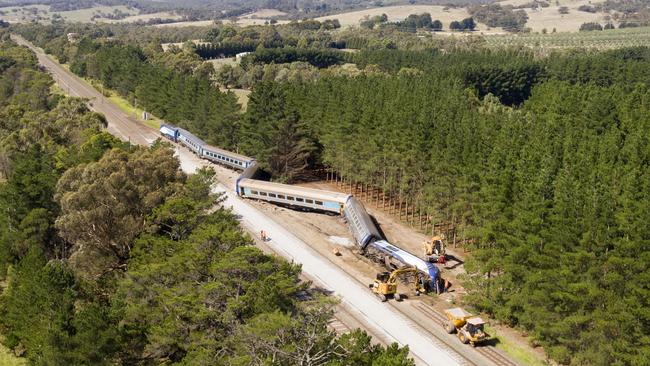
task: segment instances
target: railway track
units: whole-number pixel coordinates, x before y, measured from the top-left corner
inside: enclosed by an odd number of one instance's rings
[[[478,345],[474,350],[493,363],[498,366],[519,366],[519,364],[515,363],[493,347],[488,345]],[[442,327],[444,327],[446,320],[444,316],[428,305],[421,302],[418,302],[413,306],[426,315],[428,315],[431,319]]]

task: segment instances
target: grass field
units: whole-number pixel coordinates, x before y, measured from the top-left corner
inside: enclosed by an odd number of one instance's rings
[[[484,330],[493,338],[497,340],[496,347],[523,365],[532,366],[544,366],[549,364],[543,361],[540,356],[531,352],[529,347],[523,347],[516,342],[511,340],[507,337],[501,337],[495,329],[487,325]]]
[[[15,356],[11,350],[6,348],[5,346],[0,343],[0,366],[24,366],[28,364],[26,359]],[[0,339],[1,341],[1,336]]]
[[[589,0],[560,0],[559,5],[555,5],[555,1],[550,2],[554,5],[547,8],[540,8],[539,10],[525,9],[529,17],[526,27],[530,27],[535,32],[541,32],[544,28],[550,33],[554,27],[557,32],[574,32],[578,31],[581,25],[588,22],[597,22],[602,24],[606,23],[604,18],[607,14],[603,13],[590,13],[577,10],[578,6],[591,4]],[[566,6],[569,10],[569,14],[559,14],[559,7]]]
[[[448,28],[450,22],[457,20],[461,20],[470,16],[466,9],[462,8],[450,8],[446,10],[444,6],[430,5],[405,5],[401,6],[390,6],[366,9],[362,10],[315,18],[320,21],[328,19],[338,19],[343,27],[356,26],[366,17],[371,17],[380,15],[385,13],[388,17],[389,21],[403,20],[411,14],[419,14],[427,12],[431,14],[432,18],[440,20],[445,28]],[[479,25],[479,30],[484,30],[487,28],[483,25]]]
[[[91,8],[60,12],[51,12],[49,6],[45,5],[31,5],[20,7],[5,7],[0,9],[5,14],[0,14],[0,19],[13,23],[37,21],[48,23],[50,22],[54,14],[58,14],[69,22],[90,22],[93,15],[101,13],[106,14],[111,13],[115,10],[119,10],[123,12],[135,15],[138,13],[138,9],[129,9],[125,6],[96,6]],[[105,22],[111,20],[99,18],[95,21]]]
[[[637,46],[650,46],[650,27],[645,27],[641,28],[633,28],[598,31],[570,33],[542,34],[500,35],[492,35],[484,37],[488,44],[497,47],[527,47],[537,49],[585,48],[590,49],[608,49]]]
[[[123,19],[112,21],[114,22],[118,22],[122,23],[127,22],[146,21],[157,18],[164,19],[179,19],[182,17],[168,12],[158,12],[160,13],[155,13],[135,15],[127,17]]]
[[[218,71],[221,67],[225,65],[229,65],[233,66],[239,64],[239,62],[233,57],[229,57],[231,58],[220,58],[204,61],[211,63],[216,71]]]
[[[151,115],[149,120],[144,120],[140,117],[142,117],[143,110],[135,107],[126,100],[113,92],[111,92],[111,96],[107,98],[114,103],[121,109],[132,117],[152,128],[158,130],[160,127],[160,120],[157,118]]]
[[[526,26],[531,28],[533,32],[541,32],[543,28],[550,32],[555,28],[557,32],[577,32],[582,24],[586,22],[599,22],[605,25],[605,17],[609,14],[601,13],[591,13],[576,10],[579,6],[591,4],[590,0],[557,0],[553,0],[548,8],[542,8],[535,10],[530,8],[522,9],[527,12],[529,19]],[[383,14],[387,15],[390,21],[402,20],[411,14],[430,13],[433,19],[439,19],[446,30],[451,21],[464,19],[470,16],[465,8],[450,8],[445,10],[445,6],[429,5],[403,5],[401,6],[389,6],[372,8],[321,17],[316,20],[338,19],[343,27],[356,26],[366,17],[371,17]],[[485,34],[502,33],[501,28],[490,29],[484,24],[479,24],[477,30]],[[521,5],[532,2],[530,0],[507,0],[498,3],[504,5]],[[569,10],[569,14],[560,14],[558,9],[565,5]]]
[[[103,91],[107,98],[114,103],[121,109],[131,117],[154,129],[159,130],[161,121],[157,118],[150,114],[149,120],[143,120],[142,117],[144,110],[133,106],[130,102],[120,96],[112,90],[104,89],[100,83],[94,80],[85,79],[83,79],[88,84],[96,89],[96,90]],[[94,101],[95,103],[99,103],[101,101]]]

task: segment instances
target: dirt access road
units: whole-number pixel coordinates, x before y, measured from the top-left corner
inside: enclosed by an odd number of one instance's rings
[[[214,166],[222,183],[217,186],[216,190],[225,192],[227,197],[226,205],[230,205],[235,213],[240,216],[243,226],[254,234],[263,229],[269,233],[271,240],[265,243],[279,255],[302,264],[304,274],[318,286],[328,290],[341,299],[343,312],[338,319],[346,329],[361,327],[384,343],[395,341],[403,345],[409,345],[412,355],[418,364],[441,365],[473,364],[480,365],[512,365],[511,361],[497,361],[461,344],[452,337],[443,333],[438,320],[430,314],[436,313],[426,304],[416,300],[396,303],[383,304],[366,289],[370,272],[376,271],[372,264],[352,255],[344,255],[342,261],[334,261],[324,250],[332,237],[317,233],[320,228],[310,224],[314,220],[331,224],[343,240],[349,236],[339,218],[323,215],[286,210],[265,204],[240,200],[233,192],[233,181],[238,173],[208,163],[198,158],[185,149],[176,146],[183,170],[190,172],[203,165]],[[16,41],[29,47],[36,52],[40,63],[50,71],[61,88],[70,95],[90,98],[92,109],[105,115],[109,122],[108,131],[123,139],[136,144],[148,145],[158,137],[158,132],[132,119],[111,102],[102,97],[100,93],[25,41],[16,37]],[[289,223],[280,212],[289,213]],[[498,352],[489,347],[482,348],[493,350],[498,357]]]

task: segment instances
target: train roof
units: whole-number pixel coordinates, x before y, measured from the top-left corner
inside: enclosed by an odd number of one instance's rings
[[[263,191],[272,191],[275,193],[279,193],[289,195],[296,195],[309,198],[328,201],[333,201],[341,203],[345,203],[350,195],[336,192],[290,185],[251,179],[242,179],[239,183],[240,186]]]
[[[215,152],[237,159],[244,161],[251,161],[255,160],[254,158],[243,155],[226,150],[206,144],[206,145],[203,146],[204,150],[209,150]]]
[[[385,240],[379,240],[372,243],[373,246],[378,249],[387,253],[406,264],[413,266],[422,271],[429,274],[433,278],[438,276],[439,270],[432,264],[400,248],[393,245]]]
[[[347,217],[348,211],[354,211],[359,221],[359,225],[363,225],[370,235],[376,239],[383,239],[379,231],[370,216],[365,209],[362,203],[353,196],[349,196],[347,201],[345,204],[345,209],[346,217],[349,221],[352,218]],[[360,243],[361,245],[365,245],[367,243]]]
[[[195,140],[196,143],[201,145],[203,147],[206,145],[204,141],[194,135],[188,131],[184,129],[180,128],[177,129],[181,132],[181,134],[190,139]]]

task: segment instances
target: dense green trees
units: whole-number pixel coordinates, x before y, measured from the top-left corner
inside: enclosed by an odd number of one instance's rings
[[[497,63],[503,55],[495,54],[465,62],[466,70],[449,67],[418,76],[402,73],[397,76],[380,75],[351,78],[324,78],[315,82],[257,86],[252,95],[247,118],[265,121],[258,113],[275,104],[295,112],[306,137],[317,143],[313,158],[338,171],[346,180],[376,186],[401,201],[409,201],[414,209],[451,226],[448,237],[474,252],[467,264],[470,303],[508,323],[528,330],[552,358],[563,363],[604,365],[615,364],[642,365],[647,357],[647,299],[649,258],[645,253],[648,242],[648,170],[649,83],[632,72],[648,66],[647,49],[630,49],[577,57],[561,56],[539,62],[519,55],[509,62]],[[565,65],[571,65],[581,72],[570,75]],[[440,57],[434,53],[429,56],[435,66]],[[385,60],[400,66],[400,60]],[[408,61],[408,53],[398,56]]]
[[[463,47],[403,49],[391,40],[381,44],[371,37],[348,34],[343,38],[364,50],[346,58],[365,71],[353,77],[323,73],[319,78],[266,78],[265,66],[257,65],[256,80],[246,115],[200,125],[190,102],[206,103],[199,92],[177,103],[155,94],[169,84],[182,91],[191,80],[171,72],[155,77],[137,94],[151,104],[164,100],[157,108],[172,117],[193,116],[193,131],[251,154],[279,180],[297,180],[308,166],[320,163],[337,171],[345,180],[374,186],[428,218],[454,242],[473,253],[466,263],[468,302],[507,323],[525,329],[550,357],[565,364],[644,365],[648,357],[648,298],[650,258],[647,254],[649,238],[650,159],[648,141],[650,121],[650,49],[634,48],[600,52],[567,51],[540,58],[526,50],[467,50]],[[249,364],[253,353],[260,364],[284,349],[281,341],[295,338],[297,322],[314,308],[303,308],[297,317],[271,311],[244,319],[251,322],[274,319],[272,326],[249,329],[249,322],[232,333],[253,340],[276,334],[254,348],[229,348],[233,358]],[[148,219],[159,240],[184,242],[202,219],[188,200],[174,199],[155,209]],[[171,343],[172,329],[182,334],[188,325],[172,321],[158,333],[162,342],[148,348],[162,354],[158,345],[180,359],[190,354],[184,342]],[[335,342],[325,333],[311,339],[329,354],[341,354],[339,347],[354,347],[343,338]],[[95,60],[98,79],[104,70],[122,70],[109,78],[120,83],[137,79],[121,73],[130,67]],[[148,65],[149,57],[136,48],[113,45],[129,52],[134,64]],[[42,223],[42,213],[36,210],[26,223]],[[198,300],[177,289],[179,297],[193,304]],[[9,126],[18,126],[12,110],[7,110]],[[285,281],[277,301],[284,306],[282,291],[293,289]],[[44,106],[51,102],[46,98],[33,106]],[[133,339],[135,345],[145,344],[145,340]],[[38,239],[47,231],[35,230]],[[183,219],[179,212],[192,213]]]
[[[141,48],[116,44],[99,45],[85,38],[81,43],[89,43],[87,47],[77,47],[77,51],[71,58],[71,70],[80,75],[99,80],[107,87],[115,90],[123,96],[155,115],[194,131],[207,141],[225,147],[234,147],[234,135],[233,130],[237,125],[239,106],[234,94],[221,92],[212,86],[210,79],[198,68],[192,69],[195,60],[184,63],[188,66],[181,66],[182,61],[169,60],[159,55],[147,56]]]
[[[305,49],[297,48],[278,48],[268,49],[264,48],[258,50],[250,55],[246,56],[249,62],[266,64],[275,63],[288,63],[298,61],[308,62],[314,66],[321,68],[327,67],[341,63],[344,59],[344,55],[341,51],[331,50]]]
[[[364,332],[357,331],[340,338],[327,326],[332,315],[332,300],[323,298],[300,278],[300,267],[261,252],[241,229],[237,218],[227,209],[219,205],[223,197],[212,193],[214,171],[203,168],[189,178],[179,170],[179,163],[166,143],[157,141],[150,147],[133,147],[118,141],[101,130],[106,120],[86,108],[84,101],[43,93],[42,85],[51,85],[51,79],[37,69],[34,58],[20,59],[29,52],[8,42],[0,43],[0,57],[5,66],[1,81],[8,87],[0,106],[0,115],[6,116],[0,129],[2,172],[0,188],[0,279],[6,283],[0,294],[0,330],[7,345],[36,365],[195,364],[239,365],[343,365],[348,357],[363,360],[365,365],[413,365],[408,358],[408,348],[373,346]],[[106,81],[128,86],[130,65],[117,65],[111,62],[95,64]],[[24,83],[23,74],[34,75],[41,83]],[[295,121],[288,110],[278,109],[287,116],[288,126]]]

